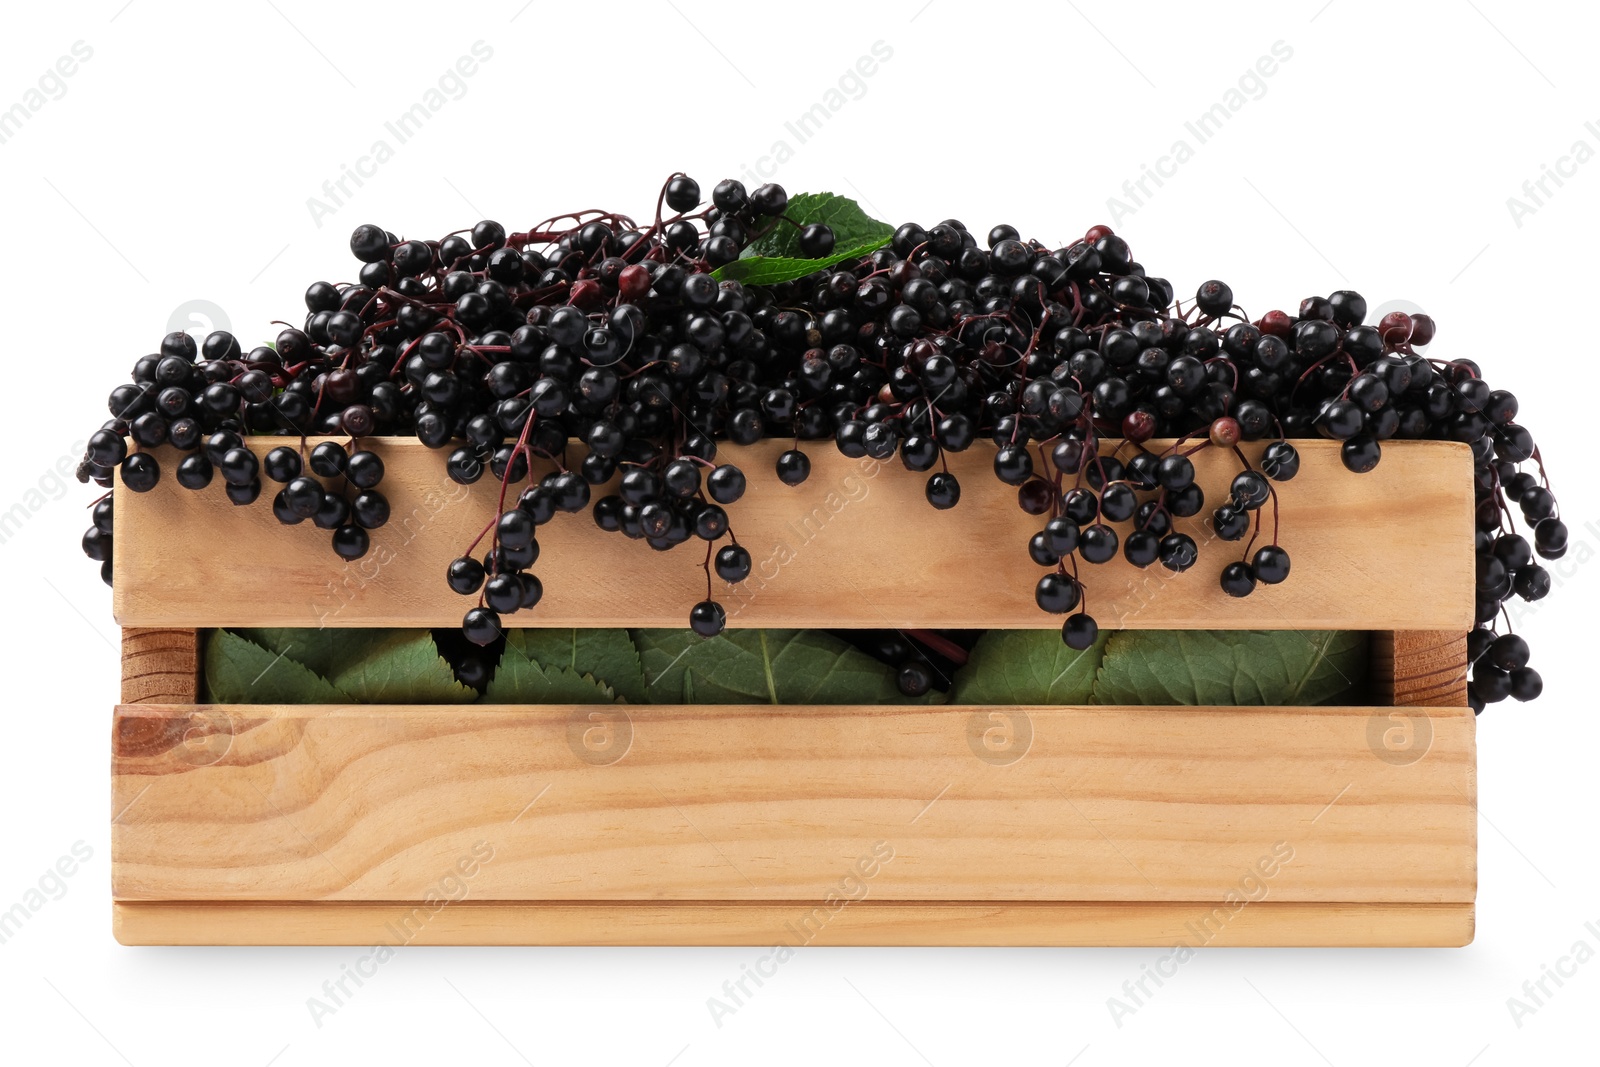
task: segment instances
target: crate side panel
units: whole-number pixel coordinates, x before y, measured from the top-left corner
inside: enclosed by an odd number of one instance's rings
[[[1475,897],[1474,720],[1467,709],[1412,709],[1429,743],[1397,753],[1383,743],[1391,709],[1352,708],[590,707],[124,707],[119,709],[113,796],[114,895],[123,900],[420,900],[465,885],[473,900],[818,900],[865,891],[873,900],[1225,900],[1468,903]]]
[[[847,459],[826,442],[812,447],[813,473],[800,487],[785,487],[769,474],[784,441],[723,448],[718,456],[747,470],[751,489],[729,509],[734,531],[755,557],[752,577],[735,587],[717,581],[715,592],[736,627],[1055,627],[1060,622],[1036,609],[1032,593],[1039,574],[1024,547],[1041,522],[1018,509],[1015,490],[994,478],[989,444],[948,458],[963,487],[963,502],[950,512],[933,511],[923,499],[923,479],[891,463]],[[1239,546],[1215,542],[1204,522],[1239,468],[1231,453],[1206,448],[1193,457],[1209,503],[1199,516],[1178,522],[1203,545],[1199,565],[1179,576],[1157,566],[1141,571],[1121,558],[1083,570],[1091,608],[1103,628],[1468,629],[1473,611],[1470,451],[1450,442],[1392,442],[1377,470],[1359,477],[1341,467],[1336,442],[1301,441],[1302,467],[1294,481],[1278,484],[1280,540],[1294,559],[1291,579],[1237,601],[1221,591],[1217,576]],[[368,441],[385,459],[392,516],[364,559],[346,565],[331,552],[329,531],[278,525],[266,500],[236,509],[217,488],[185,491],[168,477],[145,495],[117,488],[118,550],[114,560],[113,608],[123,626],[457,626],[469,602],[444,586],[444,567],[471,543],[494,513],[498,484],[457,485],[443,476],[443,456],[411,440]],[[685,626],[689,606],[706,595],[701,555],[691,544],[669,554],[597,529],[584,514],[561,515],[540,530],[542,603],[507,620],[513,626]],[[229,552],[188,551],[175,563],[171,548],[199,537]],[[258,438],[251,446],[262,453],[283,441]]]

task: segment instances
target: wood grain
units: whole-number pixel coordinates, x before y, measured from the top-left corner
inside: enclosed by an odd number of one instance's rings
[[[1285,903],[1268,899],[1223,912],[1203,903],[890,903],[868,900],[829,910],[826,923],[811,915],[815,902],[622,904],[487,903],[469,900],[422,912],[406,903],[206,903],[128,902],[114,904],[113,930],[124,945],[353,945],[368,948],[419,945],[748,945],[762,948],[820,946],[1138,946],[1163,949],[1209,946],[1460,947],[1474,937],[1474,907],[1470,904]]]
[[[1045,628],[1060,622],[1036,609],[1032,594],[1039,572],[1024,548],[1041,523],[1016,507],[1016,491],[993,477],[988,443],[949,458],[963,488],[963,502],[950,512],[934,512],[923,499],[924,478],[891,463],[847,459],[828,442],[810,448],[814,473],[801,487],[784,487],[770,472],[782,441],[719,452],[749,472],[750,490],[730,511],[734,531],[756,560],[752,577],[737,587],[716,583],[732,626],[986,627]],[[332,554],[329,534],[310,525],[285,529],[271,517],[267,492],[254,507],[233,508],[216,485],[202,493],[183,490],[168,476],[146,495],[117,488],[118,549],[114,559],[113,611],[123,626],[454,626],[468,605],[442,582],[447,561],[460,555],[493,515],[497,484],[460,487],[443,476],[443,458],[413,440],[375,439],[370,445],[384,456],[393,519],[375,534],[369,556],[347,566]],[[1280,539],[1294,560],[1291,579],[1238,601],[1221,592],[1217,576],[1239,547],[1213,541],[1203,515],[1178,522],[1202,543],[1201,562],[1187,574],[1136,569],[1122,559],[1084,569],[1090,607],[1103,628],[1468,629],[1473,613],[1470,449],[1450,442],[1388,442],[1379,468],[1359,477],[1341,467],[1337,442],[1298,441],[1304,459],[1297,479],[1277,486],[1281,507]],[[596,532],[588,515],[562,515],[540,530],[543,600],[537,609],[508,618],[510,626],[684,626],[689,606],[705,596],[702,554],[690,546],[662,555],[641,542]],[[1207,448],[1193,457],[1210,504],[1221,502],[1238,464],[1231,454]],[[192,552],[174,567],[171,546],[188,542],[197,530],[229,552]],[[284,441],[258,437],[250,446],[262,453]],[[174,453],[162,451],[163,468],[171,470]]]
[[[123,629],[121,663],[121,704],[192,704],[199,699],[199,634],[193,629],[129,627]]]
[[[1217,901],[1263,880],[1273,901],[1470,903],[1475,896],[1474,721],[1468,709],[1419,709],[1430,743],[1397,759],[1380,745],[1388,713],[1370,708],[1318,708],[630,707],[125,707],[118,709],[113,789],[113,894],[120,900],[421,900],[464,877],[474,901],[813,901],[865,881],[874,901]]]
[[[1381,632],[1373,635],[1370,654],[1374,696],[1378,703],[1396,707],[1466,706],[1468,668],[1466,632],[1462,630]]]

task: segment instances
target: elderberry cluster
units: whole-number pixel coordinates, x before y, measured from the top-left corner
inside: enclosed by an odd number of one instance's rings
[[[1473,706],[1540,690],[1521,638],[1491,629],[1507,596],[1543,597],[1551,581],[1532,557],[1559,558],[1567,541],[1540,459],[1511,394],[1489,389],[1475,363],[1427,358],[1435,324],[1426,315],[1391,314],[1368,326],[1364,298],[1346,290],[1250,319],[1222,281],[1205,281],[1188,303],[1134,259],[1126,241],[1101,225],[1054,249],[1001,224],[980,238],[959,221],[900,225],[882,248],[834,261],[835,232],[825,223],[792,218],[781,186],[718,182],[707,205],[695,180],[678,173],[663,186],[648,224],[602,210],[558,216],[516,233],[489,219],[438,240],[405,239],[371,224],[352,232],[356,281],[310,285],[303,324],[246,353],[231,334],[169,335],[108,398],[112,419],[91,437],[80,477],[146,492],[163,474],[152,448],[174,446],[178,483],[201,490],[219,473],[230,501],[248,505],[271,479],[276,518],[329,531],[340,558],[359,559],[388,516],[381,459],[361,442],[375,435],[413,435],[442,455],[447,476],[464,485],[489,475],[501,482],[500,509],[446,573],[449,588],[476,601],[463,618],[463,634],[478,646],[497,640],[505,616],[540,602],[538,527],[564,512],[589,512],[596,526],[663,550],[703,540],[707,596],[690,610],[690,626],[712,636],[726,625],[710,576],[738,583],[752,570],[727,511],[745,491],[746,473],[718,457],[719,444],[789,438],[775,474],[795,486],[811,472],[806,444],[829,441],[846,456],[893,459],[926,476],[926,498],[937,510],[957,506],[962,488],[944,460],[986,438],[995,442],[994,472],[1042,522],[1026,550],[1045,569],[1034,594],[1042,610],[1063,615],[1063,640],[1081,650],[1098,638],[1078,568],[1114,559],[1181,572],[1198,562],[1199,545],[1172,520],[1204,514],[1222,543],[1243,543],[1218,580],[1233,597],[1288,578],[1291,559],[1278,543],[1276,483],[1295,477],[1300,460],[1291,438],[1338,439],[1343,464],[1356,474],[1374,469],[1386,439],[1450,438],[1473,446],[1478,492],[1478,627],[1471,636]],[[712,275],[782,227],[821,269],[780,284],[750,285]],[[1190,457],[1205,447],[1227,449],[1239,465],[1224,497],[1207,501]],[[98,501],[84,547],[110,581],[111,501]],[[258,460],[244,438],[262,433],[302,437]],[[1510,525],[1509,499],[1532,527],[1532,545]],[[925,692],[929,681],[912,670],[901,685]],[[349,438],[306,449],[311,433]],[[1239,446],[1266,440],[1258,465]],[[535,458],[554,469],[529,483]]]

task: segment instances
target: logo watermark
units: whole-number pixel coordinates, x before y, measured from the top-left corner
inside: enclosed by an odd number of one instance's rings
[[[24,126],[49,103],[63,98],[68,92],[67,80],[74,76],[94,55],[94,49],[82,39],[72,43],[67,54],[62,55],[36,79],[35,84],[24,92],[18,101],[0,111],[0,146],[15,138]]]
[[[750,1001],[766,982],[777,975],[779,967],[793,958],[798,949],[810,944],[837,915],[850,905],[865,900],[870,892],[870,883],[895,857],[895,850],[888,842],[880,840],[856,860],[849,870],[816,906],[784,924],[782,935],[770,951],[757,958],[754,965],[741,964],[740,976],[723,981],[721,996],[707,997],[706,1005],[715,1026],[720,1030],[726,1018],[735,1014]]]
[[[1596,951],[1588,938],[1593,938],[1600,944],[1600,923],[1592,921],[1585,924],[1585,931],[1588,936],[1575,941],[1568,952],[1557,958],[1554,964],[1541,964],[1540,976],[1523,982],[1520,997],[1515,995],[1507,998],[1507,1009],[1516,1028],[1521,1029],[1525,1024],[1525,1019],[1536,1014],[1548,1004],[1569,980],[1578,976],[1578,969],[1596,957]]]
[[[1524,181],[1518,194],[1507,197],[1506,206],[1515,228],[1522,228],[1526,220],[1543,208],[1565,187],[1566,181],[1578,177],[1579,169],[1595,158],[1596,150],[1588,138],[1580,137],[1573,141],[1567,152],[1557,157],[1554,164],[1542,163],[1539,175]],[[1584,124],[1583,131],[1600,144],[1600,124],[1592,120]]]
[[[1139,977],[1125,980],[1120,993],[1107,998],[1106,1006],[1117,1029],[1122,1028],[1124,1019],[1147,1006],[1168,979],[1175,977],[1181,965],[1194,957],[1196,950],[1209,944],[1251,904],[1265,900],[1270,892],[1269,881],[1294,859],[1295,850],[1288,842],[1279,841],[1238,879],[1219,904],[1185,924],[1185,935],[1151,964],[1141,964]]]
[[[969,748],[978,759],[993,766],[1009,766],[1021,760],[1031,748],[1033,730],[1030,716],[1020,709],[1004,710],[985,709],[973,713],[967,720],[966,733]]]
[[[821,132],[833,118],[851,102],[861,100],[868,91],[867,79],[873,77],[894,55],[894,49],[880,38],[871,45],[868,53],[861,55],[852,66],[847,67],[815,103],[795,117],[783,124],[784,136],[774,138],[766,153],[758,157],[753,164],[742,167],[739,178],[745,185],[752,188],[772,180],[782,166],[794,157],[796,147],[804,144]]]
[[[383,132],[353,164],[341,164],[340,174],[323,182],[320,196],[314,195],[307,198],[306,207],[315,226],[320,230],[325,219],[334,215],[350,201],[366,180],[375,177],[380,167],[393,159],[397,148],[413,138],[450,102],[462,99],[468,92],[468,82],[494,55],[493,47],[480,39],[443,72],[418,100],[383,125]]]
[[[623,708],[603,705],[577,708],[567,722],[567,746],[578,759],[593,766],[607,766],[617,763],[627,755],[633,739],[633,727],[631,718]]]
[[[470,893],[470,883],[495,856],[495,849],[490,843],[479,840],[425,894],[419,904],[398,910],[395,917],[384,923],[383,932],[388,939],[380,941],[350,963],[341,963],[339,975],[322,982],[321,993],[307,998],[306,1007],[315,1026],[319,1029],[325,1025],[324,1020],[346,1007],[367,981],[375,977],[381,966],[394,958],[399,949],[411,943],[426,927],[428,923],[448,906],[466,900]]]
[[[1431,718],[1424,712],[1413,712],[1402,709],[1384,709],[1369,716],[1367,727],[1367,740],[1370,751],[1379,759],[1394,766],[1408,766],[1421,760],[1430,750],[1433,737]]]
[[[231,320],[224,310],[213,301],[197,298],[186,301],[173,309],[168,319],[167,328],[169,332],[183,332],[188,334],[198,343],[203,342],[207,334],[216,331],[232,331]]]
[[[1121,195],[1108,197],[1106,203],[1109,223],[1114,226],[1146,206],[1166,181],[1175,177],[1182,166],[1194,158],[1198,148],[1217,136],[1231,119],[1249,103],[1263,98],[1268,92],[1268,82],[1294,55],[1294,49],[1283,40],[1277,40],[1207,109],[1183,124],[1183,134],[1175,138],[1168,151],[1157,158],[1154,164],[1142,164],[1140,174],[1122,183]]]
[[[81,865],[93,857],[93,850],[84,840],[78,840],[71,845],[68,853],[62,855],[38,877],[34,885],[25,890],[20,899],[8,909],[0,913],[0,946],[11,941],[32,918],[50,903],[61,900],[68,892],[68,880],[75,876]]]
[[[71,445],[69,450],[43,471],[29,488],[23,492],[21,498],[0,514],[0,545],[4,545],[19,533],[25,524],[48,504],[63,499],[75,481],[74,472],[86,449],[87,440],[77,440]]]

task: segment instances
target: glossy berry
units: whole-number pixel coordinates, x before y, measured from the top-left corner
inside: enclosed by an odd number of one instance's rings
[[[226,497],[234,506],[244,506],[254,503],[259,497],[262,490],[262,484],[259,477],[243,484],[226,483],[224,487]]]
[[[1260,582],[1271,585],[1280,583],[1286,580],[1290,571],[1290,557],[1286,550],[1276,545],[1267,545],[1257,550],[1251,564],[1255,576]]]
[[[1093,646],[1098,637],[1098,625],[1092,617],[1083,612],[1068,616],[1063,625],[1062,630],[1063,641],[1068,647],[1078,651],[1083,651]]]
[[[1221,589],[1230,596],[1238,598],[1248,596],[1255,588],[1257,579],[1251,565],[1240,561],[1234,561],[1226,565],[1221,572],[1220,579]]]
[[[1540,520],[1535,527],[1534,532],[1535,549],[1542,558],[1555,559],[1565,552],[1568,541],[1568,529],[1560,519],[1551,517]]]
[[[707,479],[706,486],[708,495],[719,504],[728,505],[737,502],[742,496],[746,487],[745,475],[737,467],[730,464],[723,464],[713,469]]]
[[[1262,471],[1272,480],[1282,482],[1292,480],[1299,471],[1300,460],[1298,450],[1288,441],[1277,441],[1267,446],[1263,453],[1260,465]]]
[[[919,660],[914,660],[903,665],[896,674],[896,685],[901,694],[913,698],[922,696],[929,692],[933,683],[932,671],[927,664]]]
[[[451,562],[447,569],[447,583],[451,590],[461,595],[475,595],[481,587],[485,578],[485,569],[479,561],[470,557],[461,557]]]
[[[1271,491],[1266,478],[1257,471],[1244,471],[1236,475],[1231,486],[1231,497],[1236,506],[1246,511],[1253,511],[1264,505],[1269,498]]]
[[[811,463],[809,458],[799,450],[791,449],[782,453],[776,462],[776,471],[779,478],[785,485],[793,486],[801,484],[809,477],[811,470]]]
[[[693,210],[700,202],[700,186],[691,178],[681,175],[670,180],[666,187],[664,198],[667,206],[675,212],[682,213]]]
[[[1015,445],[1004,445],[996,452],[993,465],[996,476],[1002,481],[1012,485],[1020,485],[1033,475],[1033,463],[1031,455],[1025,446]]]
[[[1182,572],[1193,566],[1198,557],[1198,548],[1193,539],[1186,534],[1172,533],[1162,538],[1159,547],[1159,558],[1162,565],[1173,572]]]
[[[370,545],[370,537],[366,530],[356,526],[347,524],[337,528],[334,532],[332,542],[335,553],[341,558],[348,561],[358,559],[365,555]]]
[[[375,488],[382,480],[384,473],[384,465],[382,459],[374,452],[366,450],[359,450],[348,455],[346,475],[354,486],[363,489]]]
[[[260,464],[254,453],[242,446],[231,448],[223,454],[217,466],[223,478],[228,484],[236,486],[246,485],[257,478],[260,470]]]
[[[960,486],[955,476],[946,472],[940,472],[930,475],[925,488],[925,494],[928,501],[935,509],[947,510],[956,506],[960,498]]]
[[[292,479],[282,490],[285,505],[290,512],[301,519],[312,518],[323,504],[324,492],[322,485],[314,478],[303,476]]]
[[[1524,667],[1510,671],[1509,677],[1509,695],[1519,702],[1534,700],[1542,693],[1543,683],[1540,674],[1531,668]]]
[[[387,522],[390,516],[390,506],[383,494],[375,489],[360,492],[351,502],[352,515],[358,525],[369,530],[380,528]]]
[[[1486,660],[1501,670],[1510,671],[1525,667],[1528,663],[1530,652],[1526,641],[1517,634],[1505,634],[1495,639],[1487,651]]]
[[[285,483],[300,475],[302,467],[300,454],[297,450],[286,446],[280,446],[269,451],[262,461],[262,472],[270,479],[279,483]]]
[[[714,558],[715,571],[722,580],[732,583],[740,582],[749,576],[752,564],[750,553],[743,546],[729,545],[718,550]]]
[[[1074,551],[1079,543],[1081,532],[1079,525],[1066,518],[1060,517],[1051,520],[1045,524],[1042,534],[1045,543],[1051,551],[1059,557],[1068,555]]]
[[[1159,557],[1159,548],[1160,538],[1155,534],[1147,530],[1134,530],[1123,538],[1123,554],[1125,559],[1132,564],[1141,568],[1151,566]]]
[[[522,606],[523,592],[519,574],[503,572],[489,577],[484,584],[483,593],[484,601],[490,609],[503,616],[517,611]]]
[[[833,251],[835,240],[833,229],[823,224],[813,223],[805,226],[801,229],[798,240],[801,253],[808,258],[822,258],[827,256]]]
[[[1183,490],[1194,483],[1195,473],[1192,462],[1185,456],[1174,454],[1163,456],[1157,464],[1156,479],[1160,486],[1168,490]]]
[[[711,637],[719,635],[723,631],[726,621],[726,613],[720,604],[708,600],[697,603],[690,611],[690,628],[701,637]]]
[[[1536,601],[1549,594],[1551,583],[1548,571],[1535,564],[1519,569],[1514,578],[1513,587],[1518,596],[1527,601]]]
[[[1342,462],[1347,469],[1358,474],[1369,472],[1376,467],[1381,457],[1381,447],[1378,441],[1372,437],[1364,434],[1353,436],[1343,442],[1340,452]]]
[[[1213,513],[1211,523],[1215,532],[1220,539],[1227,541],[1238,541],[1248,533],[1251,522],[1249,513],[1233,504],[1226,504],[1217,508]]]
[[[122,461],[120,473],[123,485],[131,491],[138,493],[147,492],[154,488],[160,478],[160,467],[153,455],[141,452],[129,455]]]
[[[348,459],[346,451],[335,442],[322,442],[311,450],[309,465],[313,473],[325,478],[336,478],[344,475]]]
[[[1056,614],[1063,614],[1072,610],[1078,603],[1081,598],[1081,589],[1078,583],[1069,576],[1058,573],[1050,573],[1041,577],[1036,584],[1035,599],[1038,606],[1044,611]]]
[[[203,489],[213,481],[214,467],[210,460],[202,453],[197,452],[185,456],[179,463],[174,473],[177,481],[184,488],[192,490]]]
[[[469,610],[463,618],[462,630],[467,639],[480,647],[489,645],[503,633],[500,616],[490,608],[476,607]]]
[[[1082,529],[1078,548],[1078,552],[1087,562],[1097,564],[1108,562],[1117,555],[1118,537],[1114,528],[1097,522]]]

